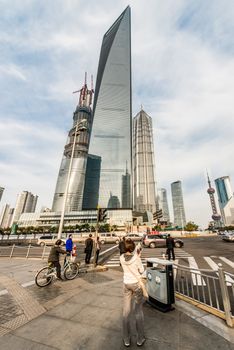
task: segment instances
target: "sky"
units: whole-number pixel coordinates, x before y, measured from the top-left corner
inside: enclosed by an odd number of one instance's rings
[[[221,176],[229,176],[234,187],[234,170],[233,159],[234,139],[233,135],[234,127],[234,0],[117,0],[65,0],[36,1],[30,0],[10,0],[0,0],[0,185],[5,189],[0,205],[0,209],[6,202],[15,207],[17,194],[26,190],[38,195],[38,211],[42,206],[51,207],[59,168],[68,131],[72,125],[72,117],[78,101],[78,95],[71,92],[79,89],[84,81],[84,73],[93,74],[95,82],[100,51],[103,35],[127,6],[131,5],[132,27],[132,82],[133,116],[139,112],[141,106],[152,117],[153,123],[157,187],[167,188],[170,211],[172,219],[171,194],[170,183],[181,179],[183,190],[186,220],[192,221],[204,228],[211,219],[211,208],[207,191],[206,171],[208,171],[213,185],[213,180]]]

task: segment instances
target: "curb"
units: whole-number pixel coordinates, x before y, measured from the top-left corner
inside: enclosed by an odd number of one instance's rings
[[[226,325],[225,321],[213,315],[212,315],[205,311],[197,308],[197,307],[192,305],[187,302],[180,300],[177,297],[176,300],[175,305],[177,309],[198,322],[207,328],[211,330],[231,343],[234,344],[234,329],[230,328]]]

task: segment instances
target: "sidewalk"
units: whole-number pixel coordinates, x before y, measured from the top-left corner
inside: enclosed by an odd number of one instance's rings
[[[17,302],[23,312],[24,320],[21,327],[17,328],[19,325],[15,320],[11,325],[8,321],[8,330],[5,322],[0,324],[0,349],[23,350],[47,350],[51,349],[72,350],[110,350],[125,349],[122,340],[121,330],[122,320],[122,273],[111,270],[103,272],[91,272],[73,281],[57,282],[46,288],[39,289],[36,285],[26,289]],[[144,306],[146,342],[142,348],[156,350],[203,350],[207,349],[218,350],[234,350],[234,344],[194,319],[203,316],[194,310],[191,316],[186,315],[191,313],[190,306],[184,309],[182,303],[178,302],[174,311],[164,314],[146,304]],[[28,295],[28,301],[34,298],[34,309],[25,312],[25,301]],[[9,278],[2,281],[13,285],[9,291],[13,297],[18,287],[15,281],[10,282]],[[132,340],[131,349],[137,349],[135,336]],[[19,312],[16,318],[20,316]]]

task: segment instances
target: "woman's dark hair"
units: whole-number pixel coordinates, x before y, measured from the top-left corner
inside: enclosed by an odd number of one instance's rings
[[[60,239],[58,239],[55,243],[55,245],[61,245],[62,244],[62,240]]]
[[[132,253],[135,249],[135,243],[132,241],[133,240],[129,238],[125,240],[125,251],[128,252]]]

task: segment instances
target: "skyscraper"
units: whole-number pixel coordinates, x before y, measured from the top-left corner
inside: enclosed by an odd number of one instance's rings
[[[82,209],[84,210],[87,209],[96,209],[98,205],[99,189],[100,180],[101,158],[101,157],[93,155],[88,154],[86,170],[85,181]]]
[[[127,7],[105,34],[103,38],[99,61],[96,83],[93,111],[94,111],[94,117],[89,152],[94,155],[101,157],[101,164],[98,203],[100,207],[107,208],[108,204],[112,206],[119,206],[122,195],[122,176],[125,172],[125,164],[128,164],[128,173],[131,182],[131,106],[132,99],[131,88],[131,40],[130,17],[130,7]],[[129,206],[129,201],[122,201],[121,207]],[[129,207],[132,208],[132,202]]]
[[[155,172],[154,159],[153,132],[152,127],[152,119],[143,109],[133,118],[133,182],[134,204],[134,210],[142,212],[146,211],[155,212],[156,208],[156,199],[157,201],[156,192]]]
[[[2,187],[0,187],[0,202],[2,197],[4,190],[4,188]]]
[[[6,228],[11,227],[12,218],[13,216],[14,210],[12,207],[11,209],[9,204],[5,204],[2,210],[0,217],[0,227],[2,228]]]
[[[36,205],[37,203],[38,197],[37,195],[33,195],[32,193],[27,191],[23,191],[22,193],[17,196],[17,200],[13,216],[12,223],[16,223],[19,219],[21,214],[24,213],[30,213],[35,212]]]
[[[53,202],[52,207],[52,211],[58,212],[62,210],[67,182],[69,181],[68,193],[67,194],[65,210],[66,212],[82,210],[84,185],[85,183],[85,178],[87,159],[88,155],[89,143],[93,117],[91,108],[93,89],[88,90],[86,80],[86,76],[84,85],[80,91],[80,95],[79,102],[73,116],[73,125],[69,133],[67,142],[65,146],[62,160],[58,176]],[[87,130],[76,134],[76,137],[75,135],[77,123],[86,120]],[[71,157],[74,140],[75,142],[74,158]],[[69,177],[69,168],[71,160],[72,162],[71,173]]]
[[[125,175],[122,175],[122,208],[131,208],[131,202],[132,204],[131,197],[132,193],[131,184],[131,180],[129,172],[128,174],[128,169],[126,164],[126,171]]]
[[[181,181],[176,181],[171,184],[172,202],[173,206],[174,220],[174,225],[176,226],[183,227],[186,225],[186,221],[184,205],[183,199],[182,186]]]
[[[158,196],[158,206],[162,211],[162,218],[160,218],[160,221],[164,221],[168,223],[170,222],[170,218],[169,209],[168,205],[167,192],[165,188],[158,188],[157,192]]]
[[[234,199],[233,192],[231,187],[230,178],[229,176],[225,176],[215,179],[215,183],[217,191],[219,205],[222,218],[224,225],[228,226],[234,224]]]

